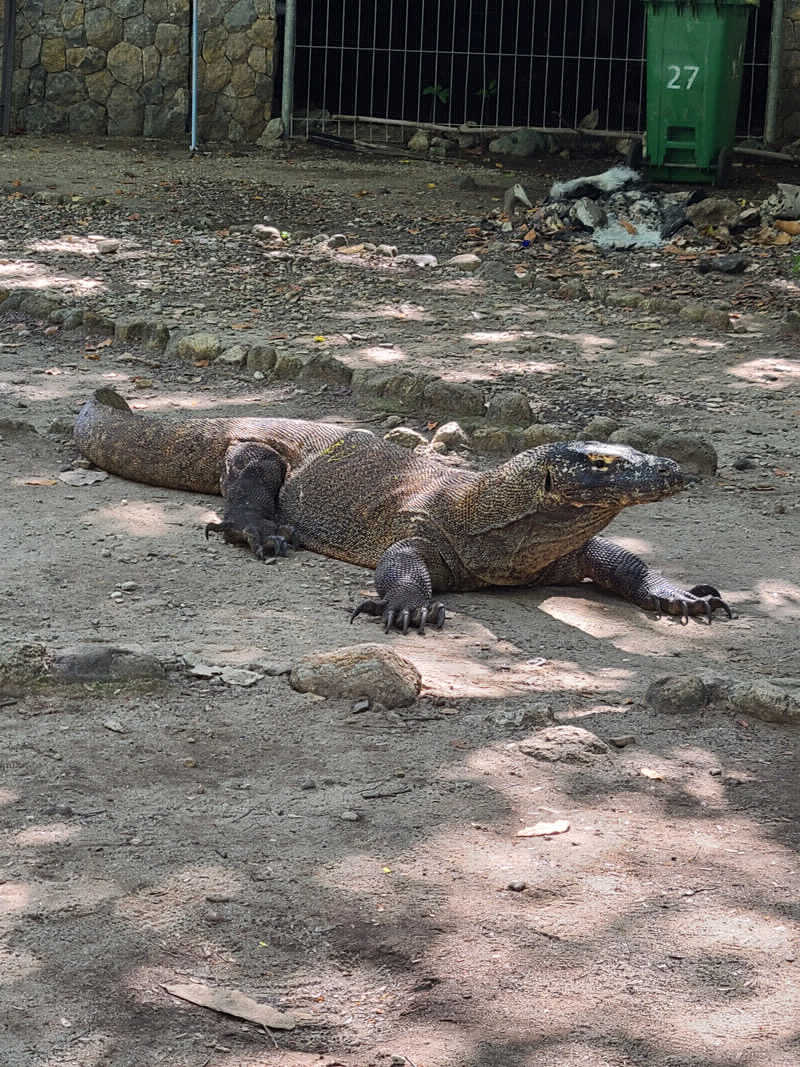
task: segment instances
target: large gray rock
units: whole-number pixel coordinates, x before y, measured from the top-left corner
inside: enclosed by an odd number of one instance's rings
[[[657,711],[670,714],[688,712],[696,713],[706,707],[710,698],[709,690],[701,678],[689,675],[678,675],[676,676],[664,676],[655,680],[648,688],[645,697],[645,702]]]
[[[108,135],[113,136],[135,136],[141,134],[143,126],[144,105],[141,97],[134,88],[117,83],[111,90],[106,105],[108,113]]]
[[[256,20],[256,12],[253,0],[238,0],[224,17],[224,24],[227,29],[231,31],[246,29]]]
[[[389,708],[413,705],[421,689],[421,677],[412,663],[384,645],[365,643],[306,656],[292,669],[289,680],[292,688],[300,692],[312,692],[328,698],[355,699],[367,698],[372,703],[379,703]]]
[[[68,109],[69,131],[74,134],[95,135],[105,135],[107,128],[107,118],[106,109],[99,103],[87,100],[73,105]]]
[[[114,46],[108,53],[107,64],[109,70],[117,81],[124,85],[135,89],[141,85],[143,80],[143,60],[141,48],[125,40]]]
[[[539,132],[532,129],[523,128],[512,132],[503,134],[490,142],[489,149],[491,153],[522,157],[526,157],[545,152],[547,148],[547,139]]]
[[[122,19],[107,8],[100,7],[86,12],[84,22],[87,43],[107,51],[122,39]]]
[[[716,473],[718,465],[718,456],[713,444],[705,437],[693,433],[677,431],[665,435],[657,440],[654,446],[655,453],[673,459],[678,462],[685,473],[700,475],[712,475]]]
[[[197,332],[170,340],[166,354],[190,361],[207,360],[212,361],[218,357],[223,349],[223,342],[218,335],[207,332]]]
[[[590,763],[598,757],[609,753],[609,749],[605,742],[594,733],[579,727],[567,725],[554,725],[539,731],[531,737],[520,741],[518,745],[520,752],[540,760],[550,762],[581,763]]]
[[[733,685],[728,698],[730,707],[737,714],[748,715],[765,721],[793,725],[800,725],[800,700],[798,694],[781,689],[765,681],[750,682]]]

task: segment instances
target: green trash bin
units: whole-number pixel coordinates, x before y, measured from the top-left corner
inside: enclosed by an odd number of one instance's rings
[[[647,100],[646,173],[654,180],[727,183],[740,96],[744,51],[749,14],[760,0],[645,0],[647,17]]]

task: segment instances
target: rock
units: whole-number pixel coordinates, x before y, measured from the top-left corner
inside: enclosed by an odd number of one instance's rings
[[[665,676],[655,680],[648,688],[645,695],[645,702],[657,711],[668,713],[695,712],[702,710],[709,702],[710,694],[703,680],[698,676]]]
[[[532,448],[542,444],[564,441],[574,440],[574,434],[569,426],[564,424],[534,423],[522,430],[522,444],[524,448]]]
[[[551,724],[554,720],[552,705],[542,703],[512,710],[497,711],[486,717],[496,725],[515,728],[526,727],[538,727]]]
[[[440,426],[435,432],[431,441],[432,446],[442,445],[447,449],[454,449],[468,446],[468,437],[457,421],[450,421]]]
[[[548,762],[587,763],[593,762],[596,757],[609,753],[609,747],[595,734],[580,727],[565,725],[548,726],[529,738],[522,740],[518,743],[519,751],[534,758]]]
[[[167,345],[169,338],[169,331],[167,326],[158,320],[144,318],[136,316],[123,316],[115,319],[114,330],[114,338],[122,344],[143,343],[149,350],[163,350]],[[65,328],[67,324],[65,319]]]
[[[477,451],[488,453],[501,453],[514,451],[517,447],[519,435],[514,431],[507,428],[491,426],[483,426],[475,429],[472,435],[473,445]]]
[[[452,257],[446,261],[446,265],[467,272],[474,272],[481,266],[481,259],[477,255],[470,253],[464,253]]]
[[[439,379],[434,379],[425,385],[423,393],[423,401],[427,410],[444,411],[467,415],[484,415],[484,394],[480,388],[468,382],[452,382]]]
[[[398,253],[398,250],[396,246],[388,244],[379,244],[376,248],[376,254],[383,257],[392,258],[396,257]]]
[[[648,423],[638,423],[622,427],[608,435],[608,439],[611,443],[624,444],[643,452],[649,452],[654,445],[662,436],[662,428]]]
[[[797,695],[764,681],[758,681],[751,683],[744,683],[733,685],[728,698],[730,709],[738,714],[750,716],[764,721],[792,725],[800,725],[800,700]]]
[[[351,809],[348,809],[340,813],[340,820],[351,822],[356,822],[360,821],[361,817],[358,812]]]
[[[680,464],[685,473],[700,475],[712,475],[716,473],[718,465],[718,458],[715,448],[708,439],[700,435],[687,432],[675,431],[659,438],[654,445],[655,453],[673,459]]]
[[[262,147],[271,147],[283,137],[285,132],[283,121],[280,117],[275,117],[268,122],[262,134],[258,139],[256,143]]]
[[[346,235],[341,233],[336,233],[329,237],[327,241],[328,248],[334,249],[347,246],[349,241]]]
[[[221,339],[217,335],[206,332],[199,332],[180,337],[170,341],[167,347],[167,354],[193,362],[204,360],[212,361],[216,359],[222,351],[223,347]]]
[[[277,352],[274,347],[266,345],[254,345],[248,350],[246,358],[246,365],[247,369],[252,371],[266,373],[271,371],[275,365],[277,356]]]
[[[619,423],[616,419],[605,416],[596,416],[587,423],[582,432],[582,439],[588,441],[595,441],[600,442],[609,441],[611,436],[619,427]]]
[[[750,263],[749,258],[741,254],[729,254],[703,258],[697,262],[697,268],[701,273],[716,272],[731,274],[742,273]]]
[[[436,256],[429,254],[404,254],[395,256],[395,262],[398,264],[412,265],[421,268],[432,268],[438,266],[438,261]]]
[[[282,243],[281,231],[274,226],[262,224],[255,224],[250,231],[260,240],[269,243]]]
[[[739,206],[734,200],[726,197],[709,196],[699,202],[689,205],[686,209],[686,214],[696,229],[701,230],[706,228],[729,224],[734,222],[739,212]]]
[[[486,412],[487,418],[496,423],[521,427],[525,427],[530,424],[531,416],[531,408],[528,396],[521,392],[513,390],[506,390],[490,396],[486,406]]]
[[[772,217],[787,220],[794,220],[800,218],[800,186],[788,183],[777,183],[778,192],[767,198],[762,205],[762,213]]]
[[[413,134],[409,140],[407,146],[409,150],[417,152],[427,152],[430,146],[430,137],[427,131],[419,129]]]
[[[421,689],[421,677],[413,664],[384,645],[364,643],[305,656],[294,666],[289,679],[291,687],[300,692],[311,692],[329,698],[339,698],[351,700],[365,698],[389,708],[408,706],[414,703]]]
[[[603,227],[608,223],[608,217],[604,209],[589,197],[582,197],[573,204],[570,215],[584,227],[588,230],[592,230]]]
[[[536,130],[523,128],[497,137],[489,143],[489,153],[525,157],[545,152],[547,148],[546,138]]]
[[[156,657],[133,648],[93,643],[85,643],[47,654],[48,675],[52,679],[63,682],[108,681],[123,681],[141,679],[159,679],[165,676],[164,667]]]
[[[759,465],[757,461],[752,456],[743,456],[736,459],[732,464],[733,468],[740,471],[757,469]]]
[[[384,439],[407,449],[413,449],[421,445],[427,445],[428,442],[424,435],[413,429],[405,426],[399,426],[392,429],[384,435]]]
[[[248,353],[246,348],[242,345],[235,345],[223,351],[223,352],[214,359],[215,364],[224,364],[233,367],[241,367],[245,365]]]
[[[264,675],[256,672],[241,668],[226,666],[218,673],[223,683],[241,687],[251,687],[264,677]]]
[[[520,207],[531,209],[533,206],[523,186],[519,183],[515,183],[506,190],[503,201],[503,212],[509,219],[513,219],[517,213]]]
[[[608,738],[609,743],[620,750],[636,743],[636,737],[633,735],[620,735]]]

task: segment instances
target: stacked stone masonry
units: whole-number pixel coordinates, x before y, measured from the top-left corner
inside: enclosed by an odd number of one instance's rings
[[[787,0],[784,8],[783,31],[783,47],[779,103],[779,117],[778,130],[784,141],[790,141],[800,138],[800,0]]]
[[[190,0],[18,0],[17,25],[12,101],[14,128],[37,133],[184,138],[188,129],[191,33]],[[199,9],[201,60],[198,68],[200,137],[205,141],[253,142],[261,136],[272,112],[275,29],[275,0],[203,0]]]

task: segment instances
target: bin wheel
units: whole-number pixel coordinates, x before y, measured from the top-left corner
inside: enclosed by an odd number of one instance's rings
[[[725,147],[720,150],[717,161],[715,180],[715,185],[721,188],[729,184],[733,154],[731,148]]]
[[[631,145],[626,154],[626,163],[632,169],[636,170],[641,167],[643,160],[643,147],[641,139],[634,139],[631,143]]]

